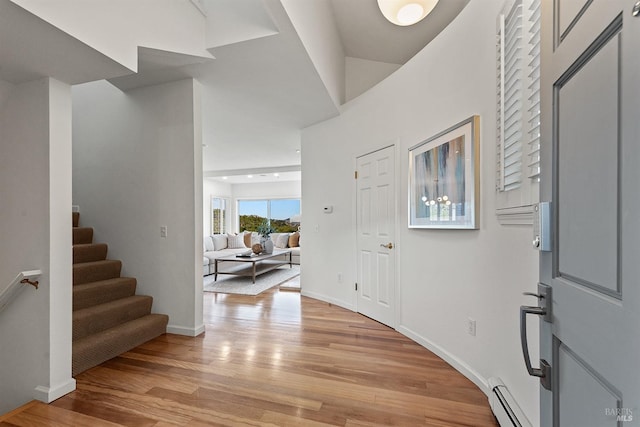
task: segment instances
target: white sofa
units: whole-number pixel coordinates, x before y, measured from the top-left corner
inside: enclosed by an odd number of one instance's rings
[[[242,247],[235,245],[238,247],[229,247],[229,235],[225,234],[220,234],[204,237],[203,252],[203,275],[214,274],[214,269],[215,259],[230,255],[241,253],[246,251],[251,247],[246,245],[251,242],[251,245],[260,241],[260,236],[254,232],[250,236],[240,233],[242,237]],[[273,233],[269,236],[274,243],[274,252],[283,249],[290,249],[292,253],[292,261],[295,265],[300,263],[300,246],[288,248],[289,237],[291,233]]]

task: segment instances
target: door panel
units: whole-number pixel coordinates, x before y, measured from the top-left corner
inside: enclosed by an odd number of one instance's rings
[[[559,394],[559,413],[557,418],[560,426],[617,426],[616,417],[609,417],[606,408],[619,408],[622,400],[619,394],[596,370],[567,347],[556,340],[556,356],[557,370],[559,374],[558,383],[564,386],[563,393]],[[590,405],[585,405],[582,395],[590,396]]]
[[[393,281],[390,276],[391,264],[390,254],[378,253],[377,265],[378,269],[377,276],[379,285],[377,291],[377,304],[389,307],[390,297],[390,287]]]
[[[395,162],[394,147],[389,147],[357,158],[357,196],[356,205],[358,222],[357,227],[358,274],[357,283],[357,310],[363,314],[389,326],[394,326],[395,282],[395,259],[393,249],[395,234]]]
[[[372,286],[371,271],[372,267],[371,258],[371,253],[363,249],[360,253],[359,271],[358,278],[359,276],[360,297],[368,301],[372,301]]]
[[[573,70],[557,82],[554,110],[557,115],[558,143],[556,156],[559,164],[557,189],[558,219],[558,261],[559,275],[570,281],[597,289],[611,295],[619,295],[618,270],[618,255],[619,205],[618,201],[619,115],[619,32],[609,38],[599,50],[591,50],[581,61],[585,65]],[[601,82],[594,86],[593,81]]]
[[[391,223],[392,213],[388,211],[393,207],[393,202],[390,198],[390,189],[389,185],[381,185],[377,187],[377,219],[376,223],[377,227],[377,236],[380,238],[385,238],[388,240],[391,234],[391,228],[395,225]]]
[[[579,19],[582,14],[590,4],[592,0],[556,0],[557,16],[557,21],[560,38],[562,39],[566,38],[569,32]]]
[[[640,108],[640,62],[637,54],[640,50],[640,18],[634,18],[631,13],[635,0],[580,0],[542,1],[541,148],[541,200],[552,201],[552,252],[540,252],[540,282],[552,288],[553,323],[540,323],[540,357],[550,362],[552,373],[552,390],[540,389],[541,426],[640,426],[640,341],[637,337],[640,314],[640,224],[638,187],[640,183],[640,130],[638,115]]]

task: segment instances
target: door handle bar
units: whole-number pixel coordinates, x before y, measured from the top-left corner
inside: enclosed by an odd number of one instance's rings
[[[520,306],[520,333],[522,350],[526,368],[530,376],[540,377],[541,386],[550,391],[552,386],[551,367],[546,360],[540,358],[540,368],[534,368],[531,363],[528,346],[526,322],[527,314],[533,314],[542,316],[545,321],[551,321],[551,288],[544,285],[538,284],[539,294],[525,293],[525,295],[535,296],[539,299],[541,306]]]

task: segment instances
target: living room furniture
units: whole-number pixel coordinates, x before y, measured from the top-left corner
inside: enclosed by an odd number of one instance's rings
[[[217,281],[218,274],[225,274],[243,276],[251,276],[254,284],[256,281],[256,276],[273,270],[287,264],[292,268],[292,252],[288,249],[279,249],[270,254],[265,254],[245,256],[238,254],[221,257],[214,260],[214,281]],[[221,269],[222,266],[231,264],[235,265]]]
[[[253,232],[240,233],[244,244],[235,245],[229,243],[235,243],[237,235],[229,234],[216,234],[212,236],[205,236],[203,246],[203,275],[206,276],[214,273],[214,267],[215,259],[244,252],[250,249],[253,243],[259,243],[260,237],[257,233]],[[274,244],[275,250],[284,249],[289,249],[291,252],[291,259],[293,264],[300,264],[300,258],[299,233],[272,233],[270,237]],[[291,244],[294,247],[290,247],[289,240]]]

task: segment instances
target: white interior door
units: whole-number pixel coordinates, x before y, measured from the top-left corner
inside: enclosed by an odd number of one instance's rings
[[[357,311],[389,326],[395,327],[395,258],[394,254],[396,213],[395,206],[395,166],[394,147],[392,146],[357,158],[357,305]]]
[[[542,147],[541,200],[551,200],[552,251],[541,253],[540,282],[552,290],[551,322],[540,321],[540,358],[548,361],[551,368],[548,389],[541,386],[541,426],[593,427],[640,425],[640,176],[640,55],[640,18],[633,15],[635,0],[557,0],[542,2]]]

